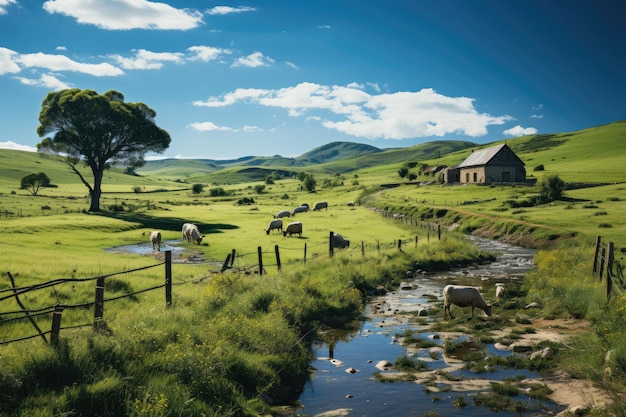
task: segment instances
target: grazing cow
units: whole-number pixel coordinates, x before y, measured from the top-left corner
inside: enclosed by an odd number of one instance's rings
[[[296,213],[299,213],[308,212],[309,208],[309,207],[305,205],[302,205],[295,208],[294,209],[292,213],[292,214],[294,217]]]
[[[477,288],[478,287],[450,285],[444,287],[443,292],[445,300],[444,303],[444,319],[446,316],[446,312],[449,313],[451,318],[454,318],[450,310],[450,306],[453,304],[459,307],[463,307],[472,306],[472,317],[474,317],[474,309],[478,308],[484,311],[489,316],[491,316],[491,305],[487,304]]]
[[[333,234],[332,241],[332,247],[335,248],[341,248],[341,249],[349,247],[350,243],[350,241],[343,238],[344,237],[340,234]]]
[[[152,231],[150,235],[150,241],[152,245],[153,249],[157,249],[159,252],[162,238],[161,232],[159,231]]]
[[[291,213],[289,210],[281,210],[283,211],[279,211],[275,216],[274,214],[274,218],[279,219],[285,217],[290,217]]]
[[[266,230],[265,230],[267,235],[269,235],[270,231],[271,231],[275,229],[280,230],[281,234],[283,230],[283,221],[280,219],[276,219],[271,221],[270,222]]]
[[[354,202],[351,201],[347,203],[347,206],[352,207],[354,207]]]
[[[188,242],[194,242],[199,245],[202,241],[203,237],[199,231],[198,227],[194,224],[189,223],[185,223],[182,228],[182,240]]]
[[[297,234],[302,237],[302,223],[300,222],[292,222],[287,225],[287,226],[283,231],[283,236],[285,236],[289,235],[291,238],[291,235],[296,234]]]
[[[326,209],[327,211],[328,206],[327,202],[317,202],[314,207],[313,211],[319,211],[323,209]]]

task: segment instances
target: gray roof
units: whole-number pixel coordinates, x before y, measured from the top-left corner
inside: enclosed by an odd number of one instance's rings
[[[469,156],[460,164],[458,166],[459,168],[475,166],[485,165],[499,152],[508,145],[504,144],[498,145],[476,151],[475,151]]]

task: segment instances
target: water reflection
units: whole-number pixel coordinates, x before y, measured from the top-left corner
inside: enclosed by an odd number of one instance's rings
[[[367,320],[361,323],[358,330],[350,332],[331,331],[322,335],[324,339],[313,346],[317,357],[313,364],[315,371],[300,397],[301,406],[300,415],[312,415],[335,412],[331,415],[392,417],[399,416],[422,416],[430,412],[443,416],[484,416],[492,413],[486,408],[474,406],[472,396],[479,392],[490,392],[489,381],[501,381],[507,378],[537,378],[537,373],[528,370],[498,369],[494,372],[479,374],[464,369],[463,361],[469,353],[483,351],[489,355],[509,355],[509,351],[499,351],[492,346],[470,341],[450,354],[445,354],[442,339],[426,331],[419,336],[433,341],[435,346],[427,349],[404,348],[398,341],[399,335],[423,332],[427,327],[416,324],[411,313],[430,308],[442,299],[441,291],[447,283],[477,285],[522,278],[533,266],[532,259],[536,251],[473,237],[474,243],[481,248],[498,254],[495,263],[466,270],[457,270],[442,274],[421,276],[412,281],[410,288],[382,296],[366,309]],[[426,362],[429,373],[435,370],[446,371],[459,382],[422,384],[417,382],[381,382],[374,377],[378,373],[398,373],[394,370],[382,371],[376,366],[381,361],[393,362],[402,355],[413,357]],[[520,394],[514,401],[522,401],[531,411],[520,413],[500,411],[497,416],[550,416],[564,408],[554,404],[536,401]],[[446,340],[461,341],[468,339],[463,335],[450,339]],[[468,405],[459,409],[459,400]],[[472,385],[470,381],[479,381]]]

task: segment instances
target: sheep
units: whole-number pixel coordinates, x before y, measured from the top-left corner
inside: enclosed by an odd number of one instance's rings
[[[291,213],[289,210],[281,210],[275,215],[274,216],[275,219],[279,219],[285,217],[290,217]]]
[[[150,233],[150,237],[149,239],[152,245],[153,249],[157,249],[159,252],[162,238],[161,233],[160,231],[154,231]]]
[[[299,234],[297,235],[302,236],[302,223],[300,222],[292,222],[287,225],[287,226],[283,231],[283,236],[287,236],[288,233],[290,236],[294,234]]]
[[[283,221],[280,219],[276,219],[271,221],[270,222],[266,230],[265,230],[267,235],[269,235],[270,231],[274,230],[275,229],[280,230],[281,234],[283,230]]]
[[[194,224],[189,223],[185,223],[182,227],[182,241],[192,242],[192,241],[199,245],[202,241],[203,237],[199,231],[198,227]]]
[[[302,205],[295,208],[294,209],[292,213],[292,214],[294,217],[296,213],[299,213],[308,212],[309,208],[309,207],[305,205]]]
[[[350,241],[343,238],[344,237],[340,234],[333,234],[332,239],[332,247],[335,248],[345,248],[349,247],[350,243]]]
[[[450,306],[453,304],[459,307],[463,307],[472,306],[472,317],[474,317],[474,311],[476,307],[482,310],[489,316],[492,314],[491,305],[486,303],[486,302],[480,293],[477,287],[450,285],[444,287],[443,292],[445,300],[444,303],[444,319],[446,316],[446,312],[449,313],[451,318],[454,318],[450,310]]]
[[[322,209],[326,209],[327,211],[328,206],[327,202],[323,201],[325,202],[317,202],[314,207],[313,211],[321,211]]]

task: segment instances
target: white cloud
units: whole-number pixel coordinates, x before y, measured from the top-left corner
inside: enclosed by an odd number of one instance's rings
[[[263,130],[263,129],[257,126],[255,126],[245,125],[242,130],[245,132],[250,133],[262,132]]]
[[[17,4],[17,0],[0,0],[0,15],[3,15],[8,13],[7,10],[7,6],[14,5],[12,4]]]
[[[24,151],[33,152],[37,152],[37,149],[34,147],[19,144],[11,141],[6,141],[8,142],[0,142],[0,148],[3,149],[17,150]]]
[[[290,67],[294,69],[299,69],[299,67],[295,64],[291,62],[287,61],[286,60],[285,64]]]
[[[55,49],[55,50],[60,51],[67,51],[67,47],[63,46],[57,46]]]
[[[242,6],[238,7],[222,6],[216,6],[207,10],[206,13],[210,15],[223,15],[237,13],[256,11],[257,9],[252,7]]]
[[[163,62],[169,62],[180,63],[183,58],[183,53],[156,52],[148,51],[143,49],[139,49],[133,58],[126,58],[117,54],[109,56],[119,63],[122,68],[133,70],[159,69],[163,66]]]
[[[115,76],[122,75],[124,72],[120,69],[108,63],[90,64],[77,62],[63,55],[55,55],[41,53],[25,54],[17,56],[14,61],[26,67],[34,67],[45,68],[54,71],[70,71],[83,73],[95,76]]]
[[[56,13],[75,18],[78,23],[93,25],[103,29],[114,30],[146,29],[165,30],[186,30],[195,28],[203,24],[201,12],[189,9],[177,9],[165,3],[142,0],[49,0],[43,3],[43,9],[52,14]]]
[[[203,132],[206,131],[231,131],[234,129],[227,127],[221,127],[217,125],[212,122],[195,122],[197,123],[192,123],[187,126],[195,130]]]
[[[537,128],[531,127],[524,128],[519,125],[515,126],[515,127],[508,129],[503,132],[506,135],[517,137],[519,136],[530,135],[536,134],[538,132]]]
[[[252,67],[269,66],[273,64],[274,60],[266,56],[262,53],[257,51],[247,56],[238,58],[232,66],[235,67],[243,66],[248,67]]]
[[[541,119],[545,116],[541,115],[534,114],[529,117],[533,118]]]
[[[189,60],[199,60],[204,62],[208,62],[217,59],[222,55],[233,53],[229,50],[215,47],[205,46],[193,46],[186,49],[194,54]]]
[[[6,48],[0,47],[0,75],[8,73],[20,73],[21,69],[14,60],[16,56],[18,56],[17,52],[11,50]]]
[[[39,79],[33,79],[22,77],[14,77],[17,79],[23,84],[31,86],[38,86],[47,88],[56,91],[70,88],[72,86],[58,79],[55,75],[47,74],[42,74]]]
[[[315,112],[323,126],[353,136],[365,138],[402,139],[459,134],[475,137],[486,135],[488,126],[493,125],[500,125],[512,119],[509,115],[495,116],[478,112],[474,106],[474,99],[463,97],[449,97],[442,95],[431,89],[423,89],[417,92],[400,92],[388,94],[371,95],[362,90],[363,86],[355,83],[345,86],[327,86],[311,83],[302,83],[295,86],[274,90],[248,89],[238,89],[219,97],[211,97],[207,100],[194,102],[195,106],[222,107],[241,102],[285,109],[290,116],[296,117],[308,112]],[[309,115],[308,120],[317,120]]]
[[[318,29],[330,29],[333,27],[329,25],[320,25],[319,24]]]

